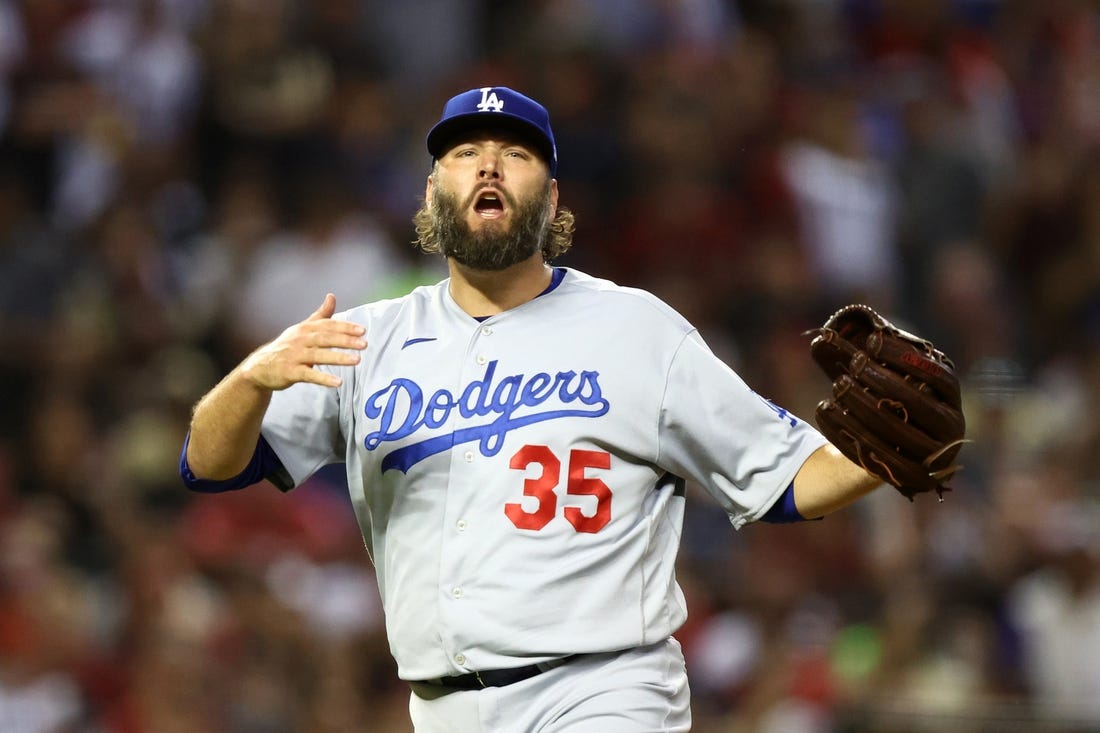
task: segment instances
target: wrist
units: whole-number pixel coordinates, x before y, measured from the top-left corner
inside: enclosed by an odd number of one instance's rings
[[[277,387],[272,384],[261,353],[257,351],[245,358],[235,370],[229,376],[235,383],[235,387],[241,391],[251,393],[254,397],[268,398]]]

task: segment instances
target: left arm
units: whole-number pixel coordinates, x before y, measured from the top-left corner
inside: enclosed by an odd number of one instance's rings
[[[883,482],[847,458],[831,444],[826,444],[811,454],[798,471],[794,480],[794,502],[800,515],[808,519],[816,519],[846,506],[880,486]]]

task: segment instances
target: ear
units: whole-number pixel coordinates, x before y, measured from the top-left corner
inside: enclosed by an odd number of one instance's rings
[[[558,183],[557,179],[552,178],[550,182],[550,221],[554,221],[558,206],[559,194]]]
[[[429,175],[427,178],[426,183],[425,193],[424,197],[425,203],[430,205],[432,200],[432,193],[434,185],[433,176]]]

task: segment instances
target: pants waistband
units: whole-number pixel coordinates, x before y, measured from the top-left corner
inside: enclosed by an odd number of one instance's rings
[[[422,684],[460,690],[470,690],[483,689],[489,687],[503,687],[530,678],[566,663],[580,655],[572,655],[546,662],[515,668],[491,670],[484,670],[451,676],[416,681],[412,684]]]

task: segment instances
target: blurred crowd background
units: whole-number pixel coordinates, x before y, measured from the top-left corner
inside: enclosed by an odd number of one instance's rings
[[[694,321],[713,348],[763,394],[808,418],[829,386],[809,360],[804,333],[846,302],[864,301],[948,351],[964,379],[970,438],[952,493],[909,501],[887,488],[823,522],[734,530],[704,495],[692,488],[679,569],[692,614],[680,636],[691,670],[696,731],[741,733],[1100,732],[1100,88],[1100,2],[1081,0],[0,0],[0,730],[4,733],[330,733],[407,731],[407,695],[388,653],[373,576],[336,469],[285,496],[267,484],[219,497],[188,494],[175,466],[192,404],[249,350],[309,314],[330,290],[343,308],[440,279],[444,263],[415,253],[411,221],[430,166],[422,138],[450,95],[479,85],[511,85],[547,103],[559,143],[561,200],[578,215],[575,248],[558,262],[656,292]]]

